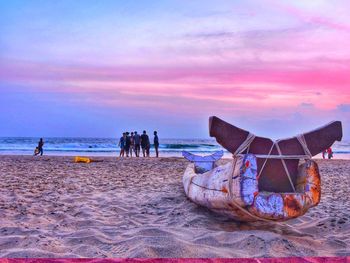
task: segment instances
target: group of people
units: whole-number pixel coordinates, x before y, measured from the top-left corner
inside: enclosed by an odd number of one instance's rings
[[[136,131],[130,133],[125,131],[120,139],[118,145],[120,148],[120,152],[119,156],[122,157],[126,156],[127,157],[132,157],[134,152],[136,157],[140,157],[140,152],[142,148],[143,157],[150,157],[150,150],[151,146],[149,137],[144,130],[141,136]],[[153,144],[155,149],[156,157],[159,157],[159,139],[156,131],[154,131],[154,135]],[[43,148],[44,142],[42,138],[39,139],[38,146],[35,148],[34,155],[43,155]],[[329,159],[333,158],[333,152],[331,147],[330,147],[322,152],[323,159],[326,159],[326,154]]]
[[[322,153],[322,156],[324,160],[326,157],[326,153],[328,157],[328,159],[334,158],[333,157],[333,152],[331,147],[328,147],[330,148],[324,150]]]
[[[141,135],[138,134],[137,131],[129,133],[130,132],[124,132],[122,137],[120,139],[118,145],[120,148],[120,157],[124,157],[124,156],[128,157],[132,157],[133,153],[134,153],[137,158],[138,156],[139,158],[141,149],[142,149],[142,153],[143,157],[149,157],[150,155],[150,151],[151,145],[149,137],[146,132],[145,129]],[[154,131],[154,135],[153,144],[155,149],[156,157],[159,157],[159,141],[157,133],[157,131]]]

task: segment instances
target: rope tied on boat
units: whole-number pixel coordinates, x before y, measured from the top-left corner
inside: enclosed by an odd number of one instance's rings
[[[271,147],[267,155],[262,155],[256,154],[255,156],[258,158],[263,158],[265,159],[257,177],[258,180],[266,164],[268,159],[281,159],[283,166],[291,186],[294,192],[297,192],[292,181],[289,171],[285,162],[285,159],[301,159],[303,158],[308,159],[312,159],[312,154],[308,148],[307,143],[303,134],[296,136],[296,137],[300,144],[305,154],[303,155],[284,155],[281,150],[279,145],[280,139],[273,142]],[[233,168],[231,175],[229,179],[229,194],[232,201],[232,176],[235,172],[236,165],[237,161],[237,155],[244,155],[242,154],[247,148],[247,153],[249,153],[250,144],[254,141],[256,135],[248,133],[247,137],[242,143],[236,150],[233,154],[234,163]],[[258,217],[247,210],[241,207],[240,205],[233,201],[233,205],[238,208],[247,215],[253,218],[259,218],[259,220],[268,221],[268,220]],[[273,155],[271,154],[275,146],[279,155]]]
[[[252,218],[259,220],[266,221],[270,221],[265,219],[264,219],[257,216],[253,214],[244,208],[240,206],[237,202],[234,201],[232,190],[233,176],[235,172],[237,161],[237,156],[240,155],[246,150],[249,152],[250,144],[254,141],[255,137],[255,135],[251,133],[248,133],[247,137],[236,150],[233,154],[233,159],[232,172],[228,174],[230,175],[228,179],[228,193],[231,200],[231,203],[237,208],[245,214]]]
[[[236,156],[240,154],[247,149],[248,153],[249,152],[249,148],[251,143],[252,143],[255,138],[255,135],[249,132],[246,138],[236,150],[234,154],[233,152],[233,158],[234,162],[231,175],[228,179],[229,186],[229,190],[228,190],[230,198],[232,198],[232,175],[234,174],[236,166],[237,160]]]
[[[305,154],[307,157],[304,159],[311,159],[312,157],[312,155],[307,145],[307,143],[303,134],[300,134],[296,136],[296,137],[301,145],[303,149]]]
[[[236,150],[233,154],[233,156],[235,156],[239,154],[240,154],[247,149],[249,153],[249,149],[251,144],[254,140],[256,136],[254,134],[250,133],[248,133],[247,137]]]
[[[260,177],[267,163],[268,159],[281,159],[282,164],[291,186],[294,192],[296,192],[295,188],[290,175],[289,171],[285,162],[285,159],[311,159],[312,155],[307,145],[304,135],[302,134],[296,136],[297,139],[302,147],[305,154],[303,155],[284,155],[280,149],[279,140],[274,141],[267,155],[256,154],[255,157],[265,159],[257,177],[258,178]],[[235,160],[237,155],[241,155],[246,149],[248,154],[251,143],[255,140],[255,135],[251,133],[248,133],[247,137],[236,150],[233,154],[233,157]],[[279,155],[273,155],[271,154],[275,146]],[[230,191],[231,193],[232,179],[231,177],[229,181],[230,185]],[[234,161],[233,170],[233,174],[236,166],[236,161]]]
[[[267,155],[263,155],[255,154],[256,158],[263,158],[264,162],[257,176],[257,180],[259,178],[266,164],[268,159],[281,159],[282,163],[291,186],[294,192],[296,191],[289,172],[286,164],[284,159],[300,159],[304,158],[307,159],[311,159],[312,155],[308,147],[305,139],[303,134],[296,137],[300,144],[305,154],[303,155],[284,155],[281,150],[279,144],[280,140],[274,141]],[[236,150],[233,154],[233,161],[232,170],[228,179],[228,193],[231,200],[231,204],[239,210],[251,218],[267,222],[271,221],[257,216],[246,209],[242,207],[234,200],[232,191],[233,177],[235,173],[237,161],[236,157],[240,155],[244,155],[243,152],[249,153],[250,145],[255,140],[255,135],[249,132],[246,138]],[[199,187],[205,188],[206,187],[197,184],[192,181],[195,176],[191,176],[188,188],[188,194],[190,190],[190,185],[193,184]],[[271,155],[275,146],[278,153],[278,155]],[[218,190],[216,189],[207,189],[210,190]]]

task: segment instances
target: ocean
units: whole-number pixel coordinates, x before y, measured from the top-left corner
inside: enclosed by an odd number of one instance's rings
[[[44,155],[89,156],[119,156],[118,139],[114,138],[44,138]],[[214,139],[164,139],[160,138],[160,156],[167,157],[180,157],[183,150],[202,155],[210,154],[219,150],[224,150],[225,157],[231,157],[231,154],[220,146]],[[25,137],[21,138],[9,137],[2,137],[0,140],[0,154],[5,155],[33,155],[34,150],[40,138],[31,138]],[[350,141],[343,141],[341,142],[336,142],[332,148],[334,152],[334,158],[339,159],[350,159]],[[155,156],[153,145],[151,146],[151,156]],[[321,158],[321,155],[317,155],[316,158]]]

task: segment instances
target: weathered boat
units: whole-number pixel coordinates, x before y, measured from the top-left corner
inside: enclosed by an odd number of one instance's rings
[[[184,153],[185,157],[192,162],[185,171],[183,178],[183,182],[185,193],[193,202],[240,221],[255,221],[260,220],[283,221],[303,215],[312,207],[316,206],[320,201],[321,194],[320,177],[317,163],[310,158],[332,145],[336,140],[340,141],[342,137],[342,131],[341,122],[336,121],[310,132],[288,139],[273,141],[267,138],[258,137],[223,121],[216,117],[211,117],[209,121],[210,135],[216,138],[219,143],[233,154],[233,160],[223,165],[217,165],[218,154],[207,157],[200,157]],[[211,166],[207,164],[212,160]],[[306,161],[300,162],[300,158]]]

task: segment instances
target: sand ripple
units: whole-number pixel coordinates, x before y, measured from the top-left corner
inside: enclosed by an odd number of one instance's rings
[[[320,205],[302,217],[282,224],[257,223],[251,224],[235,222],[215,214],[188,201],[182,188],[181,177],[187,163],[178,158],[150,159],[122,159],[104,158],[104,162],[88,164],[73,164],[71,157],[40,157],[0,156],[0,257],[273,257],[296,256],[342,256],[349,255],[350,233],[350,205],[348,201],[350,178],[348,174],[350,162],[341,160],[319,161],[322,179],[322,199]]]

